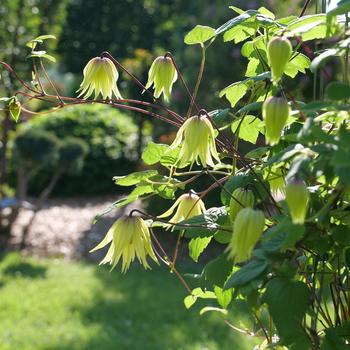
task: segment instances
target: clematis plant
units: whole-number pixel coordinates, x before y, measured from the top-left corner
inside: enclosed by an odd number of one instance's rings
[[[156,58],[149,70],[149,79],[145,85],[108,52],[90,61],[84,69],[84,79],[80,89],[80,96],[102,95],[102,99],[93,102],[142,114],[146,118],[155,118],[168,124],[177,135],[171,144],[148,143],[142,154],[142,170],[115,178],[118,186],[133,186],[130,194],[114,203],[111,209],[145,201],[147,210],[134,209],[139,215],[125,215],[115,222],[103,240],[93,251],[110,246],[101,263],[114,267],[121,261],[123,273],[137,260],[146,268],[159,259],[179,280],[186,290],[185,307],[192,307],[200,298],[206,305],[202,312],[219,312],[232,330],[248,334],[255,349],[290,350],[344,350],[349,348],[350,252],[349,209],[350,175],[350,120],[349,47],[350,37],[347,1],[342,1],[327,13],[305,14],[311,2],[307,0],[301,13],[280,19],[264,7],[247,11],[232,7],[237,14],[217,28],[196,25],[184,38],[185,43],[199,49],[201,56],[199,71],[193,89],[189,87],[179,65],[170,53]],[[240,50],[247,68],[240,81],[235,81],[218,91],[209,83],[204,88],[221,98],[213,110],[208,110],[206,101],[198,98],[206,63],[206,53],[222,38]],[[27,100],[37,99],[57,103],[55,107],[64,108],[67,101],[77,105],[87,103],[79,98],[47,95],[38,83],[29,84],[20,79],[23,88],[13,97],[1,99],[16,120],[19,115],[18,108],[10,101],[17,99],[24,111]],[[117,68],[124,70],[140,89],[140,100],[126,98],[115,103],[111,97],[121,98],[116,84],[118,77]],[[200,265],[201,273],[185,275],[176,264],[179,246],[188,243],[189,256]],[[188,100],[187,113],[179,112],[170,100],[173,84],[181,76],[182,97]],[[231,323],[229,314],[243,308],[253,316],[242,325]],[[171,202],[168,211],[157,217],[151,201],[158,196]],[[178,238],[174,246],[164,247],[161,239],[174,234],[178,231]],[[216,248],[208,255],[212,261],[201,261],[203,253],[215,243]],[[329,69],[329,58],[333,56],[340,64]],[[152,102],[142,100],[145,91],[154,98]],[[169,103],[166,107],[158,99],[162,94]],[[10,66],[2,62],[3,67],[14,73]],[[223,57],[218,57],[214,64],[221,64]],[[299,80],[310,69],[307,79]],[[307,90],[312,90],[312,94],[303,94]],[[314,39],[319,50],[315,51]],[[229,67],[236,67],[236,60]],[[196,187],[196,193],[188,191]]]

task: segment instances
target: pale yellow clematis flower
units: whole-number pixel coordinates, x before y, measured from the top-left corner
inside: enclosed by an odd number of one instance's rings
[[[199,196],[193,193],[188,193],[180,196],[170,208],[164,213],[157,218],[162,218],[169,217],[175,210],[175,214],[169,220],[170,223],[178,223],[184,220],[201,214],[205,211],[205,207],[204,203]],[[165,226],[169,229],[172,225],[170,224]]]
[[[108,231],[104,239],[94,248],[89,252],[93,252],[104,247],[110,243],[110,246],[106,255],[100,264],[111,264],[113,270],[118,263],[122,258],[122,272],[126,272],[136,257],[143,266],[147,269],[150,267],[147,261],[147,255],[156,262],[158,262],[152,247],[149,229],[145,221],[141,217],[135,216],[121,216],[111,227]]]
[[[148,81],[146,85],[146,89],[150,88],[153,84],[154,88],[154,96],[158,99],[163,92],[165,101],[169,101],[172,90],[173,85],[177,79],[178,75],[174,65],[170,57],[162,56],[158,56],[153,62],[150,68],[148,75]]]
[[[206,168],[207,166],[214,167],[214,159],[218,162],[220,161],[215,142],[215,131],[209,119],[205,116],[193,116],[186,120],[184,124],[180,128],[177,133],[176,137],[170,148],[174,149],[180,145],[181,147],[176,166],[181,168],[184,167],[190,163],[192,165],[195,161],[199,164]]]
[[[83,73],[84,77],[79,89],[78,88],[77,92],[81,91],[78,97],[83,96],[85,99],[90,97],[94,92],[95,94],[94,99],[98,99],[97,98],[100,93],[104,99],[108,98],[112,99],[113,95],[118,99],[123,99],[119,91],[117,86],[117,82],[119,75],[117,70],[114,64],[109,58],[105,57],[95,57],[88,62],[84,69]]]

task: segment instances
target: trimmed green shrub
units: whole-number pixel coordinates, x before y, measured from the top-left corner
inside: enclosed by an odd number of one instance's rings
[[[66,144],[66,137],[73,137],[86,142],[89,148],[83,167],[79,175],[66,174],[59,180],[54,193],[61,195],[86,195],[116,192],[116,187],[112,181],[112,177],[116,175],[123,175],[135,169],[137,158],[136,146],[137,128],[131,117],[111,107],[96,104],[92,105],[67,107],[54,113],[32,119],[19,129],[28,128],[53,132],[59,140],[65,139]],[[29,186],[30,193],[37,194],[48,182],[51,175],[49,169],[41,171],[31,179]],[[73,152],[73,144],[69,150],[67,149],[63,152]]]

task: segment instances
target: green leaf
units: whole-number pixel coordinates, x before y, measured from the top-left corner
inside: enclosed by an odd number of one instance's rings
[[[55,57],[52,56],[46,53],[46,51],[32,51],[32,53],[27,57],[31,57],[44,58],[54,63],[56,62],[56,61]]]
[[[43,35],[39,36],[32,40],[38,40],[36,41],[40,40],[42,41],[50,39],[56,39],[56,36],[48,34],[49,35]]]
[[[53,35],[42,35],[33,39],[26,43],[26,46],[32,49],[33,50],[35,49],[37,44],[39,43],[41,44],[45,41],[43,40],[51,39],[55,39],[57,38]]]
[[[307,68],[309,68],[311,63],[310,59],[306,56],[303,54],[299,53],[291,60],[290,60],[286,66],[284,73],[289,76],[293,78],[299,73],[297,72],[305,73]]]
[[[315,15],[304,16],[294,21],[287,26],[284,30],[287,35],[292,37],[296,36],[300,36],[303,41],[325,38],[327,34],[327,30],[326,15],[324,14],[317,14]]]
[[[142,160],[148,165],[153,165],[159,162],[169,148],[169,146],[164,144],[158,144],[153,142],[149,142],[146,147],[142,154]]]
[[[232,114],[230,114],[230,109],[228,108],[224,109],[215,110],[210,112],[209,113],[209,114],[215,123],[216,126],[221,127],[225,126],[231,123],[233,118]]]
[[[261,120],[256,117],[251,115],[246,115],[248,116],[243,117],[243,121],[242,119],[235,120],[231,125],[231,127],[232,131],[235,135],[238,130],[238,134],[239,138],[250,143],[255,144],[257,140],[259,133],[262,129],[263,128],[263,124]]]
[[[232,108],[236,105],[239,100],[245,95],[248,89],[248,86],[243,82],[238,82],[231,85],[220,91],[219,97],[221,97],[225,96],[230,103]]]
[[[339,49],[333,48],[324,51],[312,61],[310,68],[310,70],[314,73],[322,66],[323,66],[328,59],[335,56],[339,55],[340,51]]]
[[[232,260],[228,260],[226,254],[221,254],[219,257],[209,262],[204,268],[201,275],[202,281],[203,284],[211,288],[214,286],[223,287],[227,279],[231,273],[233,269],[233,264]]]
[[[115,184],[122,186],[131,186],[137,184],[143,180],[147,179],[158,174],[158,170],[144,170],[146,171],[136,172],[132,173],[125,176],[117,176],[113,177],[113,181],[115,181]]]
[[[173,166],[177,162],[179,153],[180,151],[180,147],[178,147],[174,149],[168,149],[161,158],[160,160],[160,164],[164,166]]]
[[[330,11],[327,13],[327,17],[329,18],[344,14],[350,12],[350,1],[346,0],[342,0],[344,1],[339,1],[335,8]]]
[[[214,292],[216,296],[217,300],[219,304],[222,308],[227,309],[227,308],[230,303],[232,299],[232,295],[233,293],[232,289],[227,290],[223,290],[223,289],[217,286],[214,287]]]
[[[202,315],[206,313],[207,312],[218,312],[223,314],[226,315],[228,314],[228,311],[226,309],[222,309],[215,307],[205,306],[207,307],[202,308],[200,311],[200,315]]]
[[[191,295],[186,296],[184,300],[185,307],[188,309],[196,302],[198,298],[205,299],[216,299],[216,296],[214,292],[208,291],[204,291],[200,288],[195,288],[194,290],[193,288]]]
[[[326,86],[326,95],[329,99],[334,100],[341,100],[345,99],[350,98],[350,85],[340,82],[332,82]]]
[[[211,39],[216,36],[215,28],[214,30],[213,28],[206,26],[198,25],[188,33],[187,34],[184,39],[184,42],[188,45],[201,44],[199,45],[203,46],[205,42]]]
[[[260,111],[262,107],[263,102],[254,102],[249,104],[248,104],[243,107],[236,112],[236,114],[240,114],[245,112],[256,111]]]
[[[256,259],[251,261],[245,265],[236,272],[231,275],[225,284],[224,289],[227,290],[227,289],[241,287],[260,277],[266,270],[268,266],[266,262],[260,259]]]
[[[219,221],[225,220],[227,217],[227,212],[225,207],[212,207],[204,212],[203,214],[184,220],[179,223],[180,225],[175,227],[178,230],[185,230],[185,236],[189,238],[202,237],[206,237],[213,236],[214,234],[220,227]],[[194,225],[194,227],[185,228],[181,225]]]
[[[291,350],[309,350],[311,347],[310,341],[302,326],[302,320],[309,306],[309,290],[305,283],[298,281],[294,281],[281,277],[275,277],[267,285],[265,293],[262,300],[267,303],[271,315],[280,337],[282,344],[287,346]]]
[[[212,238],[212,237],[208,236],[210,237],[200,237],[191,239],[189,243],[189,253],[191,258],[196,262],[198,262],[198,258],[209,244]]]
[[[224,40],[225,42],[232,41],[237,44],[253,36],[256,32],[258,28],[257,24],[253,18],[246,20],[245,22],[230,29],[224,33]]]
[[[258,14],[258,11],[252,10],[248,10],[240,15],[232,19],[231,19],[218,28],[216,30],[216,35],[220,34],[240,24],[250,18]]]
[[[265,233],[262,239],[262,248],[267,250],[274,251],[278,250],[282,252],[286,251],[286,250],[295,246],[295,243],[302,239],[305,233],[305,229],[304,225],[299,225],[293,224],[290,219],[290,218],[286,217],[276,225],[268,229]]]
[[[326,335],[325,335],[321,348],[321,350],[348,350],[350,346],[346,345],[345,341],[338,336],[335,330],[335,329],[332,328],[330,329],[325,330]]]

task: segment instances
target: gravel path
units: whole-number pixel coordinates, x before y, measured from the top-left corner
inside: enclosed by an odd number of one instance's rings
[[[83,257],[95,261],[100,260],[103,254],[98,252],[89,255],[88,251],[98,243],[115,220],[125,212],[129,212],[132,208],[139,207],[139,203],[135,203],[122,209],[115,209],[106,215],[95,224],[92,223],[95,216],[100,213],[116,200],[116,197],[108,196],[109,197],[87,198],[74,198],[54,199],[48,200],[43,209],[37,214],[26,239],[27,243],[24,253],[30,255],[63,257],[67,259],[78,259]],[[19,216],[16,221],[13,230],[13,235],[10,243],[12,247],[17,246],[21,240],[23,227],[29,222],[32,212],[26,209],[22,209]]]

